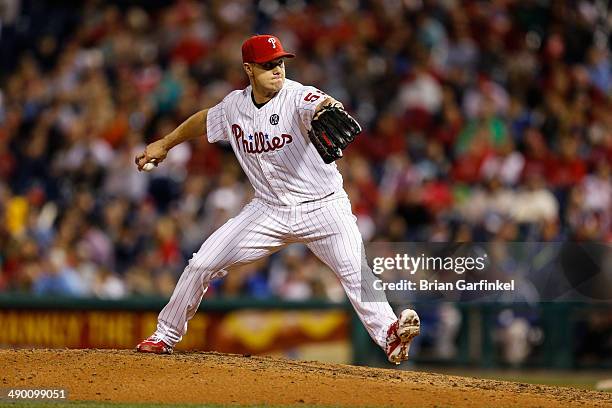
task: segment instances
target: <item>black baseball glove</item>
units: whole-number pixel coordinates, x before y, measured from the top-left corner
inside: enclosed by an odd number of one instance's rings
[[[322,108],[315,116],[311,124],[312,129],[308,133],[309,137],[324,161],[328,164],[342,157],[342,151],[362,130],[359,124],[343,109],[337,106],[328,105]]]

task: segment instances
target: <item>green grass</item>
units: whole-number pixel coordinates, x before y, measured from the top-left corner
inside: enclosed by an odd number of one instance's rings
[[[0,407],[36,408],[102,408],[106,407],[121,408],[143,408],[148,407],[171,408],[192,408],[199,407],[214,408],[223,407],[219,405],[208,405],[186,404],[170,404],[166,405],[160,404],[124,403],[91,402],[83,402],[77,401],[71,402],[57,401],[59,402],[39,401],[32,401],[8,402],[2,401],[0,403]]]
[[[610,373],[602,371],[584,371],[540,370],[495,370],[452,368],[445,369],[433,368],[428,369],[422,369],[426,372],[435,372],[448,375],[455,375],[467,377],[474,377],[480,379],[487,379],[525,383],[538,385],[542,385],[577,388],[587,390],[596,390],[595,385],[599,381],[610,377]]]
[[[62,401],[55,402],[41,401],[24,401],[14,402],[0,401],[0,407],[33,408],[103,408],[107,407],[116,408],[146,408],[150,407],[157,408],[219,408],[234,407],[265,408],[271,406],[245,405],[191,404],[166,404],[144,403],[118,403],[102,402],[70,401],[66,402]],[[299,408],[314,408],[314,406],[299,404]],[[273,406],[277,408],[288,407],[290,406]],[[316,406],[316,408],[321,408],[321,406]]]

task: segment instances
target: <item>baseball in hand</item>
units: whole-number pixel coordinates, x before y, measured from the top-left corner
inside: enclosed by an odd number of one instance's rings
[[[143,170],[148,172],[154,169],[155,167],[154,163],[150,162],[148,162],[143,165]]]

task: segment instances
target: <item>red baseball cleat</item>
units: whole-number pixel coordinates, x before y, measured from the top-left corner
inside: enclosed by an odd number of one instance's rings
[[[392,363],[399,364],[403,361],[407,360],[411,341],[415,337],[420,333],[420,321],[416,312],[410,309],[406,309],[400,313],[399,319],[389,327],[387,334],[387,342],[385,350],[389,361]]]
[[[165,354],[172,354],[173,348],[165,343],[155,335],[153,335],[148,338],[140,343],[136,346],[136,351],[144,353]]]

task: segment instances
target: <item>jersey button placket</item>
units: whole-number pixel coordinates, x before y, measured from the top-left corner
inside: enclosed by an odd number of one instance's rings
[[[268,179],[271,186],[280,200],[286,202],[286,190],[283,186],[282,180],[275,166],[272,162],[276,154],[281,153],[275,150],[274,152],[264,153],[261,154],[260,161],[262,168],[266,168],[266,176]],[[271,101],[259,110],[256,114],[259,123],[261,123],[263,128],[267,127],[267,119],[269,115],[269,107],[273,105],[274,101]]]
[[[273,166],[267,161],[265,157],[265,153],[254,153],[255,157],[264,176],[271,189],[280,200],[284,199],[283,198],[277,184],[277,179],[273,173]],[[259,131],[259,126],[262,121],[263,114],[265,110],[265,107],[262,108],[256,111],[253,116],[252,127],[252,132],[256,132]]]

